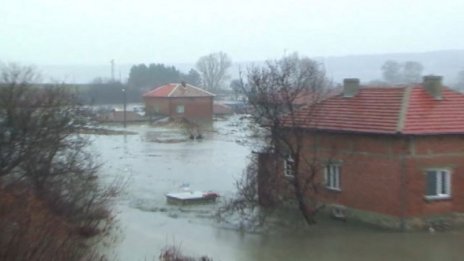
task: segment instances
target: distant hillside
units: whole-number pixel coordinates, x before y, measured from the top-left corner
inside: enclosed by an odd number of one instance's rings
[[[464,70],[464,50],[447,50],[445,51],[439,51],[419,53],[399,53],[368,55],[357,55],[338,57],[317,58],[326,65],[328,76],[332,77],[335,81],[339,82],[344,78],[356,77],[361,79],[361,81],[368,81],[382,78],[381,67],[386,60],[395,60],[400,62],[411,61],[416,61],[421,63],[424,67],[424,74],[444,75],[444,80],[446,84],[455,83],[458,71]]]
[[[341,82],[343,78],[348,78],[353,77],[360,78],[362,82],[366,82],[382,78],[380,67],[387,60],[396,60],[400,62],[409,61],[416,61],[421,63],[424,67],[424,74],[432,74],[444,76],[444,81],[449,84],[455,82],[458,71],[464,70],[464,50],[445,50],[443,51],[438,51],[419,53],[400,53],[342,56],[322,57],[313,58],[325,64],[328,76],[332,78],[335,82]],[[107,65],[56,65],[38,66],[44,76],[44,81],[55,81],[71,83],[87,83],[98,77],[109,78],[111,74],[109,62]],[[126,82],[132,64],[116,64],[115,71],[115,78]],[[242,62],[235,63],[231,71],[232,78],[238,78],[240,68],[244,71],[253,62]],[[172,64],[182,71],[187,72],[196,65],[193,63],[185,63],[181,64]],[[263,61],[258,61],[253,64],[259,64]]]

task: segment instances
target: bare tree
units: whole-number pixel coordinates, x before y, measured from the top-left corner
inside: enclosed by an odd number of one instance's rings
[[[188,74],[185,74],[183,77],[186,82],[195,86],[197,86],[201,85],[201,75],[193,68],[189,70]]]
[[[201,75],[202,81],[205,89],[212,91],[215,91],[219,89],[223,86],[225,80],[227,80],[229,76],[228,77],[227,71],[230,67],[232,63],[231,60],[226,53],[222,52],[218,52],[216,53],[212,53],[208,55],[200,57],[196,64],[196,66]]]
[[[424,68],[422,64],[418,62],[414,61],[408,61],[404,63],[403,68],[403,81],[406,83],[417,83],[421,81],[422,73]]]
[[[389,83],[393,84],[400,83],[402,80],[402,72],[401,64],[396,61],[390,60],[384,63],[381,68],[384,80]]]
[[[405,84],[416,83],[421,81],[422,73],[424,68],[422,64],[418,62],[414,61],[407,61],[403,63],[400,63],[396,61],[390,60],[384,63],[381,68],[383,75],[384,80],[388,83],[393,84]]]
[[[116,183],[105,187],[98,179],[98,165],[92,160],[93,156],[86,150],[89,140],[78,133],[88,124],[86,118],[81,114],[81,110],[75,95],[69,88],[58,85],[41,85],[36,83],[37,75],[33,68],[20,66],[12,64],[1,68],[0,73],[0,190],[7,189],[13,193],[26,194],[28,200],[40,202],[33,205],[43,207],[43,213],[62,219],[64,225],[60,229],[67,229],[68,233],[73,234],[72,239],[100,234],[110,227],[113,219],[109,204],[120,188]],[[25,221],[24,226],[32,224]],[[25,213],[32,216],[36,213]],[[51,230],[54,226],[48,226]],[[75,245],[81,244],[75,241]]]
[[[248,202],[254,201],[266,206],[278,206],[294,199],[305,220],[309,224],[315,223],[314,217],[320,207],[317,197],[317,191],[320,184],[316,177],[320,169],[320,164],[316,149],[309,158],[303,156],[304,144],[318,145],[314,142],[308,142],[308,138],[313,141],[317,140],[317,132],[310,133],[301,129],[301,120],[296,113],[302,108],[310,112],[307,116],[311,121],[311,113],[317,109],[317,104],[327,97],[329,83],[320,64],[306,57],[300,58],[297,54],[293,54],[276,61],[267,61],[264,67],[253,67],[248,71],[247,86],[244,90],[248,97],[249,103],[253,109],[252,116],[254,123],[260,125],[265,131],[265,144],[254,163],[259,166],[252,168],[248,168],[243,180],[238,183],[239,192],[236,201],[232,200],[224,209],[240,209],[245,207],[249,208]],[[291,191],[291,195],[286,194],[285,191]],[[255,183],[259,188],[254,190]]]
[[[236,100],[238,100],[238,99],[242,93],[242,81],[239,79],[235,79],[230,82],[230,88],[233,92]]]

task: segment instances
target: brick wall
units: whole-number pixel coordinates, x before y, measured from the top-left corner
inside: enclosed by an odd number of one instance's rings
[[[305,144],[305,152],[304,157],[313,157],[314,146],[318,146],[318,157],[321,167],[319,177],[321,188],[319,196],[321,200],[327,203],[334,203],[358,209],[377,212],[390,215],[399,216],[401,209],[400,202],[401,166],[400,155],[407,151],[406,141],[393,136],[367,135],[362,135],[335,133],[317,134],[316,139],[306,139]],[[323,167],[330,161],[335,161],[340,163],[341,177],[341,191],[336,191],[325,188],[323,177]],[[317,145],[313,145],[315,140],[317,140]]]
[[[308,135],[304,142],[304,151],[303,156],[307,159],[316,158],[320,168],[318,179],[321,188],[318,195],[320,200],[327,203],[334,203],[362,210],[400,217],[407,217],[422,216],[455,212],[464,212],[464,137],[451,135],[414,137],[395,135],[378,135],[334,133],[324,133],[315,135]],[[447,167],[451,169],[452,197],[446,200],[425,200],[426,183],[425,168]],[[323,181],[323,167],[330,160],[341,162],[341,191],[336,191],[325,188]],[[299,172],[305,173],[305,163],[301,163]]]
[[[181,97],[177,98],[157,97],[150,97],[145,99],[145,104],[146,110],[148,114],[157,114],[168,115],[174,118],[186,118],[192,120],[202,120],[211,121],[213,113],[213,97]],[[184,113],[177,113],[177,106],[182,105],[184,106]]]
[[[181,117],[194,120],[212,120],[213,110],[213,104],[212,97],[188,97],[184,98],[171,98],[170,108],[172,117]],[[184,113],[180,114],[176,113],[176,109],[178,105],[184,105]]]
[[[412,216],[431,215],[442,214],[452,212],[464,212],[464,137],[456,135],[444,135],[440,136],[416,137],[411,139],[411,153],[408,162],[408,192],[407,204],[408,208],[407,215]],[[424,197],[426,184],[426,170],[432,168],[443,168],[451,170],[451,198],[439,200],[428,200]]]
[[[145,105],[145,109],[147,114],[152,115],[160,114],[163,115],[170,115],[170,111],[169,100],[168,98],[160,97],[145,97],[144,99]]]

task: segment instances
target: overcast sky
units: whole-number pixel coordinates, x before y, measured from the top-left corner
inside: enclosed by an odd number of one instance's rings
[[[223,51],[229,54],[234,61],[261,60],[280,57],[285,53],[296,51],[309,57],[398,52],[415,52],[448,49],[464,49],[464,0],[443,0],[439,1],[421,0],[366,0],[362,1],[348,0],[300,0],[226,0],[171,0],[167,1],[145,0],[0,0],[0,61],[41,64],[106,64],[113,58],[119,63],[160,62],[165,63],[189,63],[210,52]]]

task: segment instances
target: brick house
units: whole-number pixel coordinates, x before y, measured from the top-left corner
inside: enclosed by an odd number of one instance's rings
[[[156,115],[168,116],[173,119],[185,119],[192,122],[199,123],[207,123],[212,121],[213,113],[213,100],[214,94],[189,84],[183,83],[171,83],[156,88],[144,94],[143,97],[145,105],[145,109],[147,116],[158,116]]]
[[[423,83],[412,86],[382,87],[360,87],[358,79],[345,79],[342,93],[328,98],[313,108],[310,115],[307,109],[298,110],[297,118],[297,126],[308,133],[304,141],[304,149],[301,158],[313,157],[315,140],[317,140],[318,154],[321,164],[318,178],[321,189],[317,196],[320,201],[326,204],[333,214],[344,216],[348,219],[356,219],[386,227],[402,229],[415,229],[456,222],[462,222],[464,218],[464,95],[442,86],[440,76],[425,76]],[[279,167],[271,167],[266,169],[277,169],[272,175],[288,179],[288,159],[273,159]],[[260,155],[260,169],[271,165],[269,155]],[[258,178],[259,186],[266,186],[265,171],[259,171]],[[259,197],[267,197],[262,188]],[[304,166],[300,166],[301,173],[305,173]],[[283,188],[277,190],[280,194]]]

